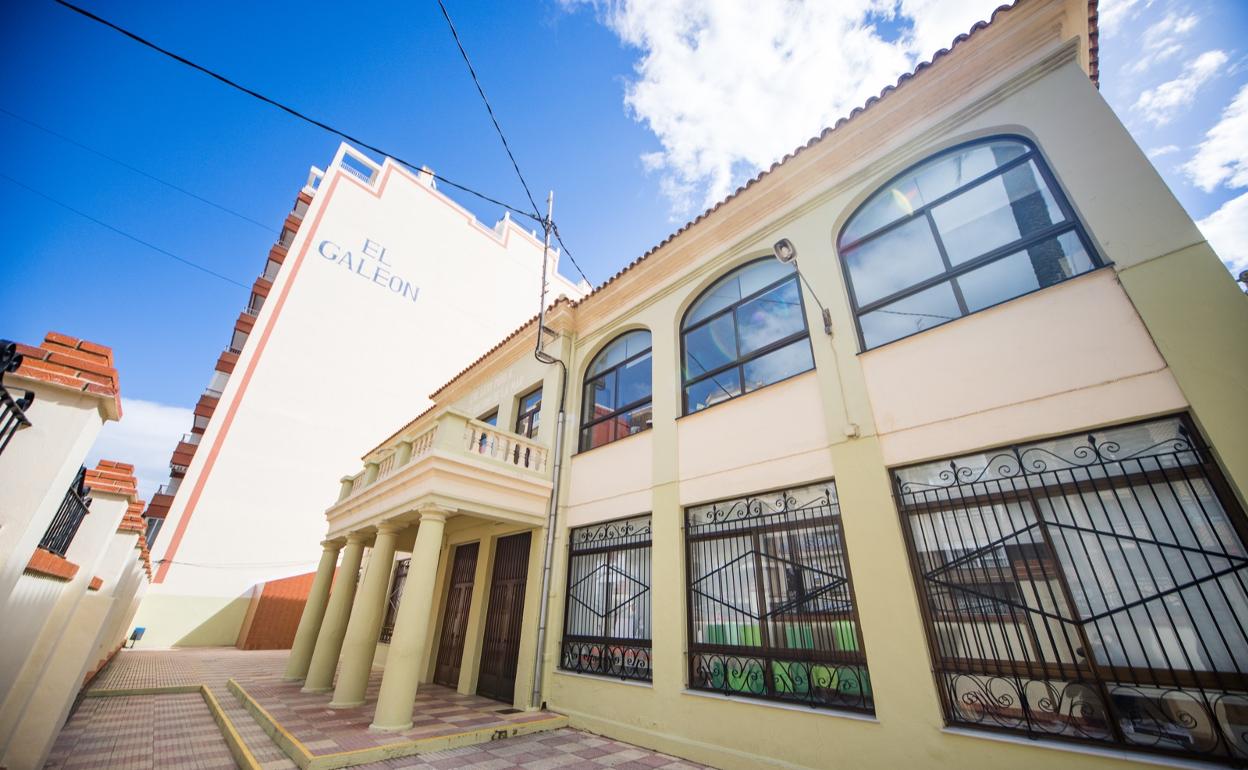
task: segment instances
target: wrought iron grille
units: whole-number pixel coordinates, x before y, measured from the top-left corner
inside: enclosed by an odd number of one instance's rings
[[[950,723],[1243,764],[1248,755],[1248,559],[1244,516],[1195,430],[1184,418],[1170,418],[1019,446],[894,472],[896,489],[944,707]]]
[[[689,628],[689,682],[694,689],[871,713],[875,708],[846,555],[835,485],[830,482],[696,507],[686,510]]]
[[[83,520],[88,513],[91,500],[85,482],[85,467],[81,467],[75,478],[67,490],[57,511],[38,546],[59,556],[64,556],[72,542]]]
[[[399,605],[406,579],[410,566],[410,558],[397,561],[395,567],[382,626],[379,636],[379,643],[390,643]]]
[[[22,356],[17,353],[16,344],[6,340],[0,340],[0,454],[4,451],[14,434],[22,428],[29,427],[31,423],[25,412],[33,403],[34,393],[30,391],[22,391],[23,395],[15,398],[3,384],[3,374],[17,370],[21,364]]]
[[[651,516],[646,515],[573,529],[570,534],[567,597],[560,661],[560,669],[635,680],[651,681]]]

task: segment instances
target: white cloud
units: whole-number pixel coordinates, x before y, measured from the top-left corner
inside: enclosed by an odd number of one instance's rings
[[[632,116],[650,127],[662,148],[641,158],[644,168],[660,175],[660,189],[671,204],[673,218],[682,218],[725,197],[735,186],[851,111],[972,26],[978,20],[987,19],[1001,0],[691,0],[563,0],[566,6],[593,5],[605,24],[626,44],[640,51],[633,79],[627,85],[624,103]],[[880,31],[883,21],[897,32],[891,40]]]
[[[1179,146],[1172,144],[1147,149],[1146,154],[1151,158],[1157,158],[1177,152],[1181,149]]]
[[[1138,73],[1144,72],[1156,65],[1173,59],[1183,51],[1184,47],[1180,40],[1185,37],[1197,26],[1199,19],[1195,14],[1181,15],[1169,13],[1163,18],[1147,27],[1137,43],[1133,45],[1135,60],[1129,69],[1133,72]]]
[[[1142,92],[1132,109],[1142,114],[1145,119],[1157,126],[1165,125],[1175,117],[1179,110],[1191,104],[1198,90],[1218,73],[1227,61],[1227,56],[1222,50],[1210,50],[1187,63],[1178,77]]]
[[[1126,22],[1135,16],[1140,9],[1140,0],[1101,0],[1098,6],[1098,26],[1102,36],[1109,37],[1118,33]]]
[[[1248,85],[1244,85],[1224,110],[1219,121],[1207,133],[1205,138],[1198,146],[1196,153],[1182,168],[1191,181],[1206,192],[1210,192],[1221,183],[1231,187],[1248,187]]]
[[[168,480],[170,458],[181,434],[190,430],[193,420],[193,410],[144,400],[122,398],[123,417],[120,421],[106,423],[88,455],[87,466],[92,467],[102,458],[135,465],[140,497],[148,501],[156,488]]]
[[[1197,222],[1200,229],[1219,256],[1235,276],[1248,268],[1248,193],[1244,193],[1227,201],[1217,210],[1207,217]]]

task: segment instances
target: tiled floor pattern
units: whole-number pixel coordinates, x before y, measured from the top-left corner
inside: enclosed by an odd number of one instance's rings
[[[164,651],[122,651],[91,686],[103,690],[195,684],[208,684],[265,770],[285,770],[295,767],[228,690],[225,682],[235,677],[254,697],[266,688],[291,688],[298,692],[298,686],[280,682],[288,651],[243,651],[227,648]],[[569,728],[488,743],[374,763],[361,767],[374,770],[470,768],[474,770],[545,770],[552,768],[598,768],[692,770],[703,766]],[[84,750],[106,745],[118,738],[116,725],[94,719],[94,715],[125,706],[117,701],[150,702],[152,731],[159,720],[173,726],[152,742],[152,753],[175,746],[194,721],[157,708],[156,704],[181,703],[203,715],[212,726],[221,749],[226,749],[199,694],[86,699],[62,732],[48,766],[64,770],[95,768],[171,769],[216,768],[205,751],[188,760],[167,751],[159,764],[119,753],[101,758]],[[454,711],[464,705],[448,698],[448,710],[439,717],[455,717]],[[428,687],[424,695],[434,701],[447,697]],[[375,676],[368,697],[375,700],[377,682]],[[371,720],[371,707],[362,708]],[[227,752],[224,767],[232,766]],[[345,718],[342,712],[334,711],[335,718]],[[411,732],[414,736],[421,728],[416,724]],[[328,702],[328,694],[316,697]],[[292,699],[292,711],[299,699]],[[498,709],[504,706],[487,701]]]
[[[107,768],[119,770],[155,770],[172,767],[212,769],[236,767],[228,747],[202,697],[198,693],[85,699],[58,738],[45,767],[61,770],[84,770],[88,768]]]
[[[370,748],[405,741],[453,735],[471,730],[498,729],[550,719],[552,714],[540,712],[499,713],[510,705],[473,695],[462,695],[454,690],[438,685],[420,685],[413,708],[413,727],[406,731],[389,733],[368,731],[374,712],[382,672],[374,669],[365,697],[365,706],[345,709],[329,709],[330,694],[308,694],[300,692],[300,684],[275,681],[270,678],[237,678],[241,686],[279,723],[315,755]]]

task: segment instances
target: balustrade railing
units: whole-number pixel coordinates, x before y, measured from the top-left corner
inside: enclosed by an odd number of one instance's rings
[[[545,447],[526,438],[500,430],[494,426],[477,420],[469,420],[465,430],[466,448],[469,452],[494,459],[517,467],[537,472],[545,471],[547,457],[547,451]]]
[[[16,353],[16,344],[6,340],[0,340],[0,454],[4,451],[12,437],[18,430],[30,426],[31,422],[25,413],[34,401],[34,393],[30,391],[23,391],[23,395],[15,398],[3,384],[3,374],[17,370],[21,363],[23,357]]]
[[[91,502],[85,482],[85,466],[78,472],[73,482],[67,490],[57,511],[39,544],[39,548],[47,550],[59,556],[65,556],[83,520],[89,511]]]

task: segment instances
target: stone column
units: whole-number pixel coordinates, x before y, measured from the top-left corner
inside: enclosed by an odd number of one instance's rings
[[[370,729],[391,731],[404,730],[412,725],[411,715],[423,658],[431,632],[429,618],[433,603],[437,569],[447,511],[439,509],[422,510],[407,578],[398,610],[391,643],[386,662],[373,723]]]
[[[363,554],[365,537],[362,533],[351,533],[348,537],[337,584],[331,593],[325,615],[319,631],[303,688],[304,692],[315,693],[331,690],[346,626],[356,590],[356,580]]]
[[[348,708],[362,705],[376,651],[387,598],[386,591],[394,562],[395,542],[398,534],[405,526],[401,524],[388,522],[379,526],[368,564],[353,604],[340,656],[340,668],[331,708]]]
[[[343,544],[341,540],[327,540],[322,543],[323,553],[300,620],[284,676],[285,681],[300,681],[306,676],[316,642],[325,613],[338,556]]]

